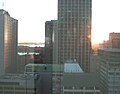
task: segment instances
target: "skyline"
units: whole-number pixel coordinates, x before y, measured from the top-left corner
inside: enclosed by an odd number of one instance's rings
[[[18,0],[4,0],[4,9],[9,12],[10,16],[18,20],[18,34],[19,42],[44,42],[45,28],[45,21],[56,20],[57,20],[57,0],[50,0],[52,1],[44,0],[45,1],[39,0],[34,1],[36,2],[26,0],[22,1],[24,0],[16,1]],[[114,1],[116,0],[91,0],[93,1],[92,4],[92,43],[102,42],[103,40],[107,40],[110,32],[120,32],[119,24],[120,18],[120,13],[118,13],[120,6],[119,8],[120,1],[118,0]],[[22,4],[22,8],[21,6]],[[52,13],[51,11],[52,9]],[[24,15],[21,15],[22,14]]]

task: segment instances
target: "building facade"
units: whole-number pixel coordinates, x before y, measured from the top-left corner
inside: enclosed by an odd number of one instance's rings
[[[91,6],[92,0],[58,0],[58,63],[63,63],[67,60],[71,59],[75,59],[80,65],[84,72],[89,72],[90,68],[90,59],[91,41]]]
[[[58,44],[57,39],[57,20],[52,20],[50,21],[46,21],[45,26],[45,63],[48,64],[57,63],[57,55],[58,57],[57,52],[57,42]]]
[[[31,75],[27,76],[23,74],[14,74],[16,75],[10,74],[6,74],[8,75],[1,76],[0,79],[0,94],[38,94],[40,93],[36,93],[36,91],[34,87],[35,87],[34,80],[34,76],[29,76]]]
[[[66,73],[68,74],[64,74],[63,77],[63,94],[100,94],[99,84],[97,79],[97,75],[92,73]]]
[[[16,65],[17,67],[17,33],[18,29],[17,31],[18,27],[17,28],[18,24],[18,21],[15,19],[11,17],[10,16],[8,12],[4,10],[1,9],[0,12],[0,53],[1,51],[0,56],[0,63],[1,67],[0,65],[1,69],[0,67],[2,73],[6,72],[9,73],[9,72],[11,73],[16,72],[17,68]]]
[[[113,48],[120,48],[120,33],[113,33],[115,32],[109,34],[110,47],[111,46]]]
[[[120,49],[112,48],[105,48],[103,49],[99,49],[98,54],[100,58],[99,72],[100,82],[100,86],[101,94],[120,94]]]

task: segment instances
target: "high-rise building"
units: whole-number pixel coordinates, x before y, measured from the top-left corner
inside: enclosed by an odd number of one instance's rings
[[[101,94],[120,94],[120,49],[114,48],[103,48],[98,50],[98,54],[100,58],[99,68],[100,86]]]
[[[10,16],[8,12],[2,9],[0,11],[0,70],[1,74],[6,73],[4,72],[11,73],[16,72],[17,68],[16,65],[17,67],[17,33],[18,29],[17,31],[18,27],[17,28],[18,24],[18,21],[15,19],[11,17]]]
[[[17,65],[18,62],[17,61],[18,57],[17,59],[18,53],[17,55],[18,51],[18,48],[17,50],[18,46],[18,20],[17,20],[13,18],[11,18],[11,22],[12,26],[11,25],[12,29],[12,33],[10,34],[12,34],[11,38],[12,36],[11,41],[11,47],[12,45],[11,50],[11,55],[12,53],[11,58],[11,65],[10,63],[11,68],[10,71],[12,72],[16,72],[17,68],[18,63]],[[14,66],[13,67],[13,65],[14,65]]]
[[[89,72],[90,68],[90,59],[91,41],[91,12],[92,0],[58,0],[58,63],[63,63],[67,60],[72,59],[76,60],[80,65],[84,72]]]
[[[57,52],[57,42],[58,44],[57,39],[57,20],[52,20],[50,21],[46,21],[45,26],[45,63],[48,64],[57,63],[57,55],[58,57]]]

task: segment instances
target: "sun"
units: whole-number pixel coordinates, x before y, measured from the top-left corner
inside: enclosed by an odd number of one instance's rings
[[[101,43],[105,40],[108,40],[109,34],[110,33],[99,32],[95,31],[97,32],[93,32],[92,35],[91,42],[92,40],[92,45]]]

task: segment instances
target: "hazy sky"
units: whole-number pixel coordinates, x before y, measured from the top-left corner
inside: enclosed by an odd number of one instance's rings
[[[45,21],[47,21],[57,19],[57,0],[4,0],[4,9],[9,12],[9,13],[13,18],[18,19],[19,24],[18,29],[19,27],[18,35],[19,33],[19,42],[27,41],[34,42],[44,42],[45,23]],[[119,25],[120,19],[120,10],[119,12],[120,6],[120,0],[93,0],[92,7],[92,39],[94,43],[98,42],[102,42],[102,40],[107,39],[108,39],[109,32],[120,32],[120,23]]]
[[[19,42],[25,42],[23,41],[34,42],[44,42],[45,25],[45,21],[47,21],[57,19],[57,0],[4,0],[4,9],[9,12],[9,13],[13,18],[18,19],[18,25],[19,23],[18,27],[19,29],[18,33],[19,37]]]

